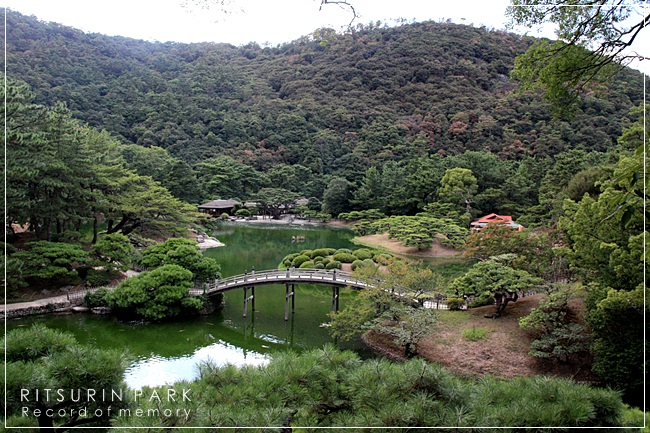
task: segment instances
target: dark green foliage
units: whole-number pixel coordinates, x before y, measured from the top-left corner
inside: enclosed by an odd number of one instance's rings
[[[203,281],[207,279],[212,279],[219,275],[220,265],[212,258],[204,257],[196,242],[187,239],[179,238],[171,238],[161,244],[154,245],[149,247],[144,251],[140,260],[140,264],[146,268],[153,269],[169,264],[173,264],[178,265],[190,271],[196,280]]]
[[[506,307],[509,302],[515,302],[522,291],[529,290],[541,284],[542,280],[529,274],[528,272],[522,270],[518,270],[494,260],[476,263],[466,274],[453,280],[448,288],[459,294],[479,297],[488,295],[494,298],[495,306],[495,312],[493,317],[500,317],[504,312]]]
[[[71,334],[53,330],[40,325],[35,325],[29,328],[21,328],[10,331],[2,341],[3,351],[7,359],[6,370],[6,408],[7,412],[6,427],[24,425],[22,407],[29,408],[32,419],[37,417],[37,425],[44,431],[50,431],[54,426],[60,431],[65,431],[76,426],[105,427],[109,425],[110,419],[107,410],[110,405],[113,411],[117,411],[128,404],[128,398],[124,394],[124,401],[105,399],[100,398],[103,392],[110,396],[113,390],[119,391],[125,387],[123,376],[126,365],[126,358],[116,351],[107,351],[79,344]],[[95,390],[97,398],[73,398],[70,391],[84,395],[86,389]],[[61,394],[51,394],[50,398],[35,398],[36,389],[44,397],[47,388],[54,393],[58,390],[64,390]],[[27,400],[21,398],[24,389],[30,391]],[[79,409],[87,408],[87,415],[79,416]],[[41,415],[35,416],[34,409],[41,409]],[[47,409],[53,409],[52,416],[47,416]]]
[[[134,250],[129,238],[120,233],[114,233],[106,235],[92,247],[91,256],[97,261],[96,265],[103,265],[109,270],[120,270],[125,271],[130,267]]]
[[[337,252],[337,253],[333,255],[333,260],[338,261],[344,263],[351,263],[358,259],[357,258],[356,256],[350,253],[341,252]]]
[[[350,204],[352,184],[344,178],[335,178],[331,180],[323,194],[323,212],[334,215],[338,215],[350,209]]]
[[[94,269],[88,269],[85,280],[85,285],[89,287],[99,287],[107,285],[110,281],[110,275],[105,271],[98,270]]]
[[[86,266],[89,259],[88,253],[82,249],[81,245],[56,242],[39,241],[37,242],[31,242],[26,244],[26,251],[14,253],[11,257],[21,262],[21,272],[24,279],[35,279],[41,281],[49,281],[53,283],[64,283],[72,281],[79,276],[78,269],[82,266]]]
[[[300,267],[303,263],[310,261],[310,257],[307,255],[302,254],[297,256],[292,260],[292,266],[296,267]]]
[[[601,377],[612,387],[624,391],[629,399],[637,404],[641,402],[644,386],[643,381],[644,331],[648,333],[648,326],[644,319],[650,311],[644,303],[644,291],[642,285],[631,291],[623,290],[603,289],[594,284],[589,287],[591,297],[586,318],[593,331],[594,339],[593,351],[595,356],[593,371]]]
[[[241,218],[246,218],[251,216],[252,214],[252,213],[249,209],[245,208],[241,208],[243,209],[240,209],[235,212],[235,216]]]
[[[327,257],[332,254],[332,249],[321,248],[319,249],[314,249],[310,257],[313,259],[317,257]]]
[[[108,306],[108,302],[107,298],[109,290],[105,288],[101,288],[85,294],[84,299],[84,303],[87,307],[91,308],[100,307],[104,307]]]
[[[343,264],[339,261],[333,260],[328,263],[327,263],[325,267],[329,270],[332,269],[341,269],[342,265]]]
[[[366,249],[356,249],[358,250],[354,250],[353,254],[360,260],[371,259],[373,258],[373,254],[370,250]]]
[[[560,290],[550,293],[547,298],[531,311],[529,315],[519,320],[520,328],[533,335],[535,339],[531,344],[530,354],[537,357],[551,359],[562,362],[569,361],[573,355],[583,355],[588,352],[591,341],[586,327],[574,321],[578,318],[570,309],[569,302],[574,295],[571,290],[562,287]]]
[[[186,311],[194,314],[204,305],[199,298],[190,298],[188,292],[192,285],[193,276],[190,271],[176,264],[167,264],[148,272],[144,272],[123,282],[106,296],[109,306],[115,309],[119,314],[134,315],[150,320],[157,320],[177,316]]]

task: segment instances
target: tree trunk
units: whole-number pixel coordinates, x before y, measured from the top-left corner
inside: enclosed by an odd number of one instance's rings
[[[96,217],[94,218],[93,219],[93,237],[91,243],[91,244],[95,245],[98,239],[98,224],[97,217]]]
[[[509,302],[515,302],[518,298],[517,293],[510,293],[506,292],[506,293],[497,292],[494,294],[495,306],[495,312],[490,316],[484,316],[490,318],[498,318],[502,316]]]
[[[112,226],[110,230],[107,230],[107,234],[110,234],[115,233],[121,230],[126,224],[129,220],[130,219],[127,215],[123,214],[122,219],[117,225],[113,227]]]
[[[410,359],[414,357],[417,353],[417,348],[416,344],[410,343],[406,343],[405,348],[405,357]]]

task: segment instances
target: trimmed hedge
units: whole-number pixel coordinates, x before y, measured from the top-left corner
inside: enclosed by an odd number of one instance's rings
[[[370,250],[363,248],[365,249],[358,249],[353,252],[353,253],[359,260],[372,259],[373,255],[373,254]]]
[[[310,261],[310,257],[306,255],[299,255],[293,259],[292,262],[292,266],[299,267],[304,263],[308,261]]]
[[[334,260],[344,263],[351,263],[358,259],[357,258],[356,256],[350,253],[341,252],[337,252],[333,257]]]
[[[307,261],[303,263],[298,267],[301,268],[314,268],[315,265],[313,261]]]
[[[326,269],[341,269],[342,265],[342,263],[338,261],[334,260],[335,261],[331,261],[325,265]]]
[[[330,255],[330,251],[329,253],[328,249],[320,248],[322,249],[317,249],[313,250],[311,257],[313,259],[317,257],[326,257]]]

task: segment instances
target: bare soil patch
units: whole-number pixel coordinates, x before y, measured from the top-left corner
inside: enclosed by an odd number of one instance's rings
[[[590,372],[590,358],[571,363],[560,364],[533,357],[528,354],[531,337],[519,328],[518,319],[525,316],[542,300],[544,295],[539,294],[521,298],[517,302],[509,304],[503,317],[496,319],[490,319],[483,317],[493,312],[494,306],[479,307],[465,311],[439,310],[439,321],[432,331],[418,346],[418,356],[432,362],[438,362],[456,374],[468,377],[487,375],[508,378],[519,376],[546,375],[570,377],[577,381],[593,383],[597,380]],[[392,359],[405,359],[403,348],[393,343],[390,337],[374,333],[366,333],[363,341],[379,353]],[[473,342],[463,336],[463,329],[482,328],[488,331],[486,337]]]
[[[420,250],[416,247],[405,247],[400,241],[388,238],[388,234],[376,234],[357,237],[353,241],[362,245],[370,246],[386,250],[390,252],[402,255],[420,257],[453,257],[459,255],[459,251],[452,248],[441,245],[439,240],[435,238],[431,248]]]
[[[523,298],[508,305],[505,316],[497,319],[488,319],[483,316],[493,313],[494,306],[481,307],[464,311],[440,311],[440,321],[433,333],[420,343],[418,349],[419,355],[431,361],[438,362],[456,373],[463,375],[472,375],[487,374],[503,377],[510,377],[537,374],[544,369],[539,360],[527,354],[531,339],[518,325],[518,320],[529,313],[540,302],[541,294]],[[482,328],[487,330],[486,338],[475,341],[470,341],[462,335],[464,329]]]

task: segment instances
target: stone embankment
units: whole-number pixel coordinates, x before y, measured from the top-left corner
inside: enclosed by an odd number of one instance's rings
[[[74,306],[73,303],[68,300],[66,296],[58,296],[60,297],[48,298],[34,301],[10,304],[0,306],[0,319],[6,319],[34,315],[48,313],[69,311]]]

